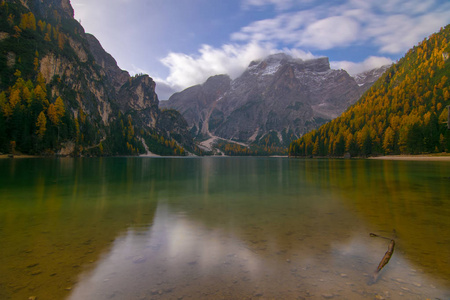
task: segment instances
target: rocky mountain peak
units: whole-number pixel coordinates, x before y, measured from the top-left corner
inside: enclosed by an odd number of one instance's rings
[[[260,76],[274,75],[283,66],[289,66],[296,70],[300,72],[325,72],[330,70],[329,58],[324,57],[308,60],[303,60],[298,58],[294,58],[284,53],[278,53],[269,56],[262,60],[256,61],[252,61],[247,69],[249,73],[253,75]]]
[[[209,85],[213,85],[217,83],[220,83],[225,81],[229,81],[231,80],[229,76],[225,74],[218,74],[220,75],[215,75],[208,78],[204,84],[203,82],[203,86]]]
[[[327,57],[320,57],[320,58],[304,61],[303,66],[304,64],[305,70],[306,70],[314,72],[325,72],[329,70],[330,70],[329,58]]]
[[[367,71],[357,74],[354,77],[355,81],[357,82],[359,86],[363,87],[364,86],[371,86],[388,68],[392,65],[384,65],[384,66]]]
[[[202,85],[203,90],[204,89],[205,93],[209,94],[212,93],[221,94],[226,91],[229,87],[231,82],[231,78],[227,75],[218,75],[208,78],[206,82]]]
[[[279,64],[283,62],[291,61],[295,60],[299,60],[300,59],[295,59],[292,57],[284,53],[277,53],[268,56],[265,58],[261,60],[256,60],[251,62],[248,67],[256,66],[262,64],[272,65],[275,64]]]
[[[74,11],[72,6],[69,0],[26,0],[26,6],[30,8],[33,7],[38,11],[39,11],[41,15],[46,16],[52,13],[56,10],[61,17],[72,19],[74,16]],[[21,1],[25,2],[24,0]]]
[[[90,49],[93,56],[94,56],[95,62],[105,70],[107,76],[112,80],[113,84],[117,91],[118,91],[129,78],[129,74],[127,71],[121,70],[118,66],[116,61],[110,54],[105,51],[100,43],[95,36],[90,34],[86,34],[86,38],[89,44]]]
[[[296,59],[284,53],[278,53],[269,56],[264,59],[252,62],[244,73],[238,78],[231,80],[225,75],[220,75],[209,78],[204,84],[189,88],[172,96],[163,106],[177,109],[185,117],[191,128],[191,132],[200,139],[212,137],[247,143],[262,143],[269,135],[274,140],[278,140],[279,145],[286,145],[290,140],[294,139],[339,115],[350,105],[355,103],[369,85],[359,86],[355,80],[346,71],[330,69],[329,59],[324,57],[308,60]]]

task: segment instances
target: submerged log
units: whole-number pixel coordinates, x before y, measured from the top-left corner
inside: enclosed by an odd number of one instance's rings
[[[368,285],[376,283],[377,280],[380,273],[383,268],[389,261],[394,251],[395,243],[396,242],[392,239],[389,241],[391,241],[388,247],[388,249],[380,262],[376,270],[373,275],[371,280]],[[380,237],[382,236],[379,236],[374,234],[370,234],[371,236]],[[385,238],[385,237],[381,237],[383,238]]]

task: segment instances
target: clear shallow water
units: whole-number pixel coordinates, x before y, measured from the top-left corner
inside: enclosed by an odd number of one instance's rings
[[[34,159],[0,160],[0,299],[28,299],[31,295],[43,299],[378,299],[450,299],[450,164],[445,162],[419,162],[351,160],[293,160],[277,158],[100,158],[96,159]],[[396,238],[396,246],[393,256],[375,284],[367,284],[388,247],[389,241],[368,236],[370,232]]]

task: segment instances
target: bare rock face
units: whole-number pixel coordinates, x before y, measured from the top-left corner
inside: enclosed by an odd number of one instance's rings
[[[202,139],[214,136],[246,143],[256,143],[261,144],[268,134],[275,133],[278,137],[280,145],[288,145],[292,140],[338,116],[349,106],[357,101],[362,94],[373,82],[368,82],[360,85],[345,70],[332,70],[326,57],[305,61],[281,53],[272,55],[261,61],[253,61],[241,76],[231,81],[229,77],[225,75],[214,76],[207,80],[204,84],[192,87],[174,95],[161,106],[177,109],[186,119],[194,135]],[[373,75],[371,79],[377,76]]]
[[[143,76],[130,77],[121,88],[119,92],[118,99],[118,103],[122,111],[126,111],[131,109],[136,110],[140,110],[153,107],[158,108],[158,104],[159,102],[157,96],[154,91],[155,91],[155,82],[147,75],[141,75]]]
[[[158,105],[159,101],[155,91],[155,82],[147,74],[135,77],[130,77],[120,89],[117,96],[119,108],[123,112],[131,112],[137,113],[147,126],[155,129],[157,122],[159,112],[160,113]]]
[[[117,64],[116,60],[108,53],[105,51],[96,37],[90,34],[86,34],[86,38],[89,44],[89,47],[96,63],[104,70],[106,76],[112,81],[113,85],[117,92],[126,82],[130,76],[128,72],[120,69]]]
[[[72,38],[69,37],[69,44],[74,51],[77,55],[79,60],[84,63],[88,61],[88,56],[83,46],[80,42],[76,41]]]
[[[160,102],[160,108],[176,108],[183,116],[188,121],[194,135],[208,137],[209,135],[209,122],[204,123],[203,120],[210,119],[214,122],[211,118],[211,112],[224,95],[230,88],[231,80],[228,75],[215,75],[217,76],[210,77],[204,84],[191,87],[179,93],[174,94],[170,99],[170,101],[164,101]],[[185,105],[188,101],[189,105]]]

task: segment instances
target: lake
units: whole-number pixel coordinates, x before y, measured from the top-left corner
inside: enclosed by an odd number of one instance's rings
[[[120,299],[432,299],[450,299],[450,162],[379,161],[375,160],[309,160],[278,158],[247,158],[217,157],[195,158],[135,158],[31,159],[0,159],[0,299]],[[372,282],[372,275],[388,249],[390,238],[395,240],[395,250],[388,264],[382,269],[376,282]],[[388,238],[370,237],[371,232]]]

